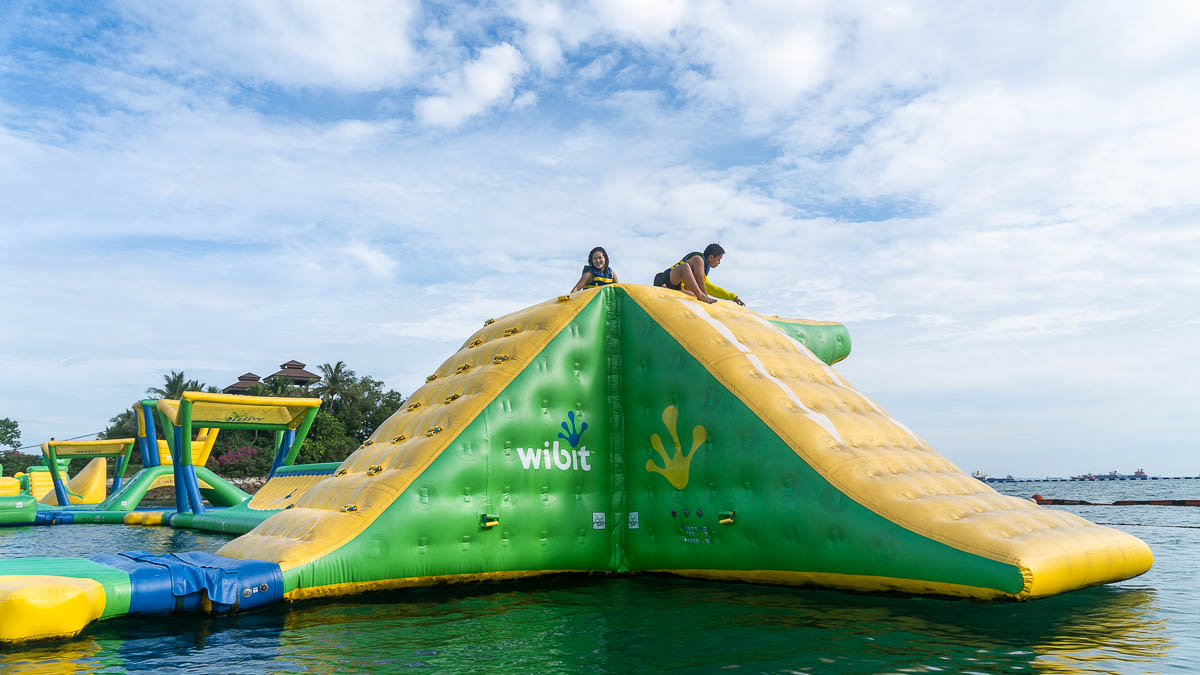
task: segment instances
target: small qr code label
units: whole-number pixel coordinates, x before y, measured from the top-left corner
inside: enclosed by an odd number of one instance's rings
[[[638,512],[630,512],[628,515],[628,529],[639,529],[639,516]]]
[[[593,520],[593,529],[598,530],[606,529],[606,514],[603,512],[593,512],[592,516]]]

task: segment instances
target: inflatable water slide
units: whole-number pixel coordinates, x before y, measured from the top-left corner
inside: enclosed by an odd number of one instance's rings
[[[1069,514],[1003,495],[963,472],[839,375],[831,365],[849,352],[849,336],[841,325],[776,319],[725,302],[709,305],[665,288],[617,285],[564,296],[485,323],[338,469],[311,485],[299,499],[212,554],[107,554],[85,559],[38,558],[0,561],[0,641],[74,634],[93,620],[128,614],[195,610],[231,612],[274,602],[411,587],[567,573],[662,573],[696,578],[973,598],[1026,600],[1133,577],[1149,569],[1153,556],[1142,540]]]

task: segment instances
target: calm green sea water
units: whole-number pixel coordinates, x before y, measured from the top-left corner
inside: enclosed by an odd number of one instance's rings
[[[1127,673],[1200,672],[1200,597],[1194,572],[1200,551],[1200,507],[1062,507],[1096,522],[1111,524],[1148,541],[1157,558],[1153,570],[1137,579],[1024,604],[991,604],[909,597],[890,597],[653,577],[570,577],[530,583],[419,590],[357,597],[354,601],[301,603],[230,617],[170,617],[114,620],[97,624],[74,639],[0,650],[3,670],[11,672],[118,672],[137,669],[181,672],[550,672],[707,671],[849,673]],[[0,557],[39,555],[77,556],[119,550],[216,550],[226,537],[160,528],[84,525],[47,528],[0,528]],[[1152,498],[1200,498],[1200,480],[1111,483],[1025,483],[994,486],[1006,493],[1098,501]]]

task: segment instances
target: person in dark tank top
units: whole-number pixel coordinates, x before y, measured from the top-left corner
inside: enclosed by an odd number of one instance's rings
[[[721,264],[725,251],[718,243],[712,243],[707,246],[703,252],[695,251],[689,253],[671,267],[655,276],[653,285],[678,290],[693,296],[706,303],[715,303],[717,298],[729,300],[741,306],[745,304],[737,295],[714,284],[708,278],[708,273]]]

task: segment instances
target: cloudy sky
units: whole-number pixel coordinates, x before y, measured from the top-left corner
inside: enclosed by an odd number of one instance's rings
[[[1200,11],[1194,2],[929,2],[513,1],[474,3],[283,0],[71,2],[9,0],[0,9],[0,415],[19,421],[25,444],[95,432],[171,368],[222,387],[247,370],[266,376],[288,358],[315,365],[339,360],[407,394],[483,321],[569,290],[591,245],[604,244],[622,281],[645,282],[683,253],[718,239],[730,253],[714,278],[763,313],[847,323],[855,350],[838,371],[967,471],[1036,476],[1144,468],[1152,474],[1200,474],[1200,189]]]

